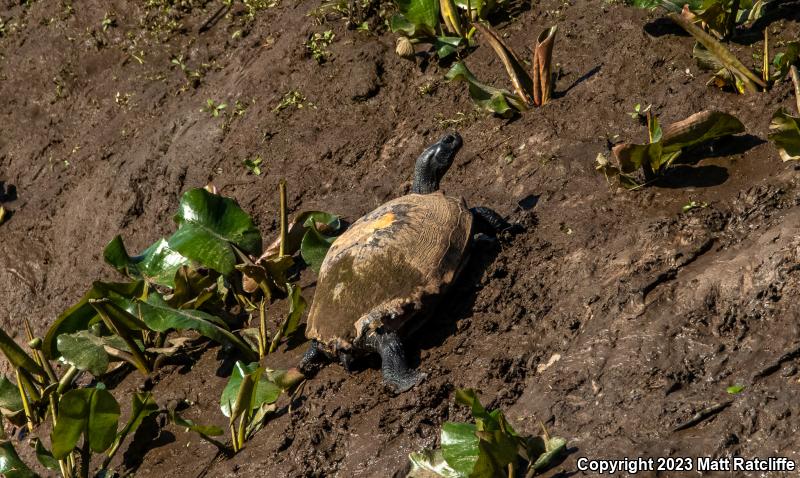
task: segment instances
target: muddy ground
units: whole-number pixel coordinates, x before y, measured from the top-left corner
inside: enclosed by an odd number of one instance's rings
[[[350,376],[338,365],[327,366],[309,383],[290,411],[285,408],[234,459],[216,459],[214,448],[174,425],[143,428],[119,464],[141,477],[323,476],[400,477],[410,452],[436,443],[442,421],[466,419],[466,411],[452,403],[455,388],[474,387],[489,406],[502,407],[520,432],[539,433],[541,423],[570,442],[567,455],[546,474],[573,477],[578,457],[786,456],[800,463],[797,295],[800,290],[800,172],[795,164],[781,162],[773,145],[765,141],[769,117],[777,107],[795,104],[786,81],[767,93],[742,96],[709,87],[691,57],[692,39],[655,14],[611,1],[546,1],[509,5],[510,15],[495,20],[498,29],[526,58],[539,31],[554,24],[559,27],[555,56],[559,75],[554,102],[509,121],[474,111],[464,85],[443,82],[445,68],[421,53],[414,62],[397,57],[377,6],[356,9],[352,23],[369,22],[370,32],[354,30],[336,13],[321,22],[307,14],[320,6],[319,0],[282,0],[250,17],[239,1],[227,15],[213,16],[220,4],[193,0],[169,2],[2,0],[0,13],[0,200],[11,216],[0,228],[0,326],[22,339],[22,318],[28,316],[40,333],[95,280],[119,278],[101,259],[102,248],[117,233],[136,251],[173,231],[172,217],[182,191],[213,182],[254,216],[267,239],[276,235],[278,178],[288,179],[292,211],[321,208],[354,219],[409,189],[414,157],[446,130],[459,130],[466,144],[443,183],[444,192],[495,209],[527,229],[512,240],[478,245],[463,277],[435,311],[429,325],[408,341],[408,353],[429,379],[411,392],[395,396],[381,385],[379,370],[370,362]],[[688,155],[667,179],[634,193],[615,188],[594,170],[596,156],[620,139],[644,141],[646,129],[629,115],[635,103],[650,104],[665,124],[710,107],[737,115],[748,131]],[[188,399],[186,418],[226,426],[217,401],[227,373],[213,348],[190,367],[165,369],[154,389],[160,403]],[[774,46],[800,36],[800,5],[785,1],[782,19],[764,22],[741,34],[733,49],[748,65],[762,47],[761,34],[768,27]],[[506,87],[503,70],[488,46],[479,46],[465,61],[485,81]],[[328,60],[318,65],[303,45],[313,32],[334,31]],[[672,431],[702,409],[730,401],[730,407],[686,430]],[[270,357],[272,367],[296,365],[303,346]],[[229,105],[219,118],[201,110],[209,99]],[[261,156],[265,174],[251,175],[242,160]],[[276,107],[293,90],[304,99],[277,112]],[[132,376],[116,388],[122,394],[139,386]],[[314,275],[303,276],[306,298],[312,299]],[[689,200],[708,202],[708,207],[681,212]],[[733,383],[746,386],[738,396],[725,393]]]

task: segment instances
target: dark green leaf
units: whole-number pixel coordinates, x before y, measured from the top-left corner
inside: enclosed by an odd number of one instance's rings
[[[538,452],[538,458],[536,458],[531,468],[538,471],[543,469],[549,466],[554,458],[566,448],[566,440],[560,437],[535,437],[534,440],[538,440],[540,443],[535,447]],[[532,458],[535,457],[531,453]],[[532,448],[530,445],[529,450]]]
[[[258,368],[258,363],[252,363],[246,366],[242,361],[237,361],[227,384],[222,393],[220,400],[220,406],[223,414],[227,417],[231,418],[241,386],[242,382],[246,376],[251,376],[257,372]],[[260,374],[250,405],[250,410],[254,410],[258,408],[263,404],[270,404],[276,402],[282,391],[281,387],[272,381],[268,374]]]
[[[404,28],[402,31],[408,34],[408,36],[434,36],[439,22],[440,9],[438,0],[397,0],[396,3],[404,21],[392,21],[393,32],[399,30],[394,30],[394,26],[403,24]],[[409,31],[408,24],[413,25],[413,29]]]
[[[186,428],[199,434],[205,437],[209,437],[222,435],[224,432],[220,427],[214,426],[209,426],[197,424],[191,420],[183,418],[174,411],[170,415],[173,422],[178,426]]]
[[[173,288],[175,273],[180,267],[189,264],[189,260],[170,248],[167,241],[163,238],[146,249],[138,256],[129,256],[123,242],[122,238],[118,235],[107,245],[104,251],[104,259],[118,270],[133,279],[142,279],[149,283],[153,283]]]
[[[144,289],[144,281],[125,283],[108,283],[99,281],[93,283],[92,288],[83,296],[79,302],[61,314],[47,332],[42,345],[42,351],[48,359],[57,359],[60,355],[57,349],[57,337],[62,334],[67,334],[87,329],[89,325],[97,316],[97,312],[88,301],[95,299],[108,298],[116,301],[125,300],[141,295]]]
[[[76,389],[68,392],[61,397],[59,403],[57,424],[51,433],[52,454],[57,459],[63,459],[73,450],[81,435],[87,427],[91,396],[95,390],[92,389]]]
[[[234,200],[213,194],[202,188],[197,188],[186,192],[180,201],[179,210],[174,218],[179,228],[168,241],[170,247],[190,259],[215,270],[226,276],[233,272],[237,259],[231,245],[232,244],[249,254],[256,256],[261,253],[261,236],[251,219]]]
[[[416,34],[416,26],[411,22],[401,13],[397,13],[392,16],[389,23],[389,27],[393,33],[401,33],[407,36],[412,37]]]
[[[463,62],[456,62],[446,74],[446,78],[451,81],[465,81],[468,85],[470,96],[475,104],[485,110],[506,117],[513,115],[517,111],[523,111],[527,109],[522,99],[504,89],[500,89],[481,83],[469,70]]]
[[[478,444],[479,440],[475,433],[477,428],[474,424],[464,423],[445,422],[442,426],[441,433],[441,445],[442,455],[448,466],[463,476],[469,476],[472,472],[478,459],[480,452]]]
[[[50,451],[46,449],[41,441],[37,438],[35,441],[35,450],[38,461],[46,468],[51,470],[58,471],[59,467],[58,460],[55,459]]]
[[[671,124],[664,128],[663,139],[663,153],[669,153],[694,146],[721,137],[741,133],[745,131],[744,125],[735,117],[724,112],[707,110],[692,115],[684,120]]]
[[[23,409],[23,403],[17,385],[8,380],[4,376],[0,376],[0,411],[3,415],[16,413]]]
[[[95,376],[99,376],[106,372],[109,362],[109,357],[105,347],[122,351],[129,351],[128,347],[120,337],[114,336],[99,337],[88,331],[84,330],[71,334],[63,334],[58,336],[57,345],[59,352],[68,363],[75,366],[80,370],[86,370]]]
[[[456,53],[463,40],[461,37],[449,37],[439,36],[433,42],[433,46],[437,53],[438,59],[444,59],[453,54]]]
[[[138,313],[148,328],[160,332],[165,332],[169,330],[193,330],[219,343],[229,343],[237,348],[248,357],[254,357],[253,352],[247,344],[228,330],[224,322],[216,316],[198,310],[176,309],[171,307],[157,293],[150,293],[147,298],[147,302],[137,301],[135,305],[138,309]]]
[[[330,246],[335,240],[334,234],[338,233],[341,229],[341,223],[339,217],[328,213],[320,212],[310,212],[303,225],[307,230],[302,240],[300,249],[303,259],[314,271],[318,272]]]
[[[768,137],[776,146],[783,161],[800,160],[800,118],[790,115],[786,109],[782,108],[772,115],[770,124]]]
[[[0,474],[7,478],[38,478],[38,475],[31,470],[20,458],[10,441],[6,440],[0,440]]]
[[[11,364],[16,368],[25,370],[32,374],[43,376],[45,375],[44,370],[34,361],[32,357],[25,352],[1,327],[0,329],[0,350],[6,357]]]
[[[97,387],[91,397],[88,419],[88,434],[89,444],[92,451],[99,453],[106,451],[114,441],[117,433],[117,429],[120,413],[120,408],[118,403],[114,397],[106,390]]]

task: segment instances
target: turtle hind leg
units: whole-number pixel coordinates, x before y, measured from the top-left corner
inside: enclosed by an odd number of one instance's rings
[[[315,375],[318,370],[321,363],[328,360],[328,356],[321,348],[318,341],[312,339],[309,347],[302,357],[299,367],[300,372],[307,377]]]
[[[381,356],[383,378],[385,382],[393,386],[398,393],[405,392],[423,380],[427,375],[423,373],[412,370],[408,368],[402,344],[397,334],[393,332],[378,332],[370,336],[367,340],[370,347]]]

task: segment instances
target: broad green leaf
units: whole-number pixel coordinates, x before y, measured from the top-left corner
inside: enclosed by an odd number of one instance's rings
[[[38,475],[31,470],[20,458],[10,441],[6,440],[0,440],[0,474],[6,478],[38,478]]]
[[[405,478],[432,478],[436,477],[447,478],[462,478],[466,476],[451,468],[443,458],[441,450],[424,450],[421,452],[417,452],[409,454],[409,459],[411,462],[411,469]]]
[[[778,150],[780,156],[783,161],[800,160],[800,118],[790,115],[786,109],[782,108],[772,115],[770,124],[768,138],[774,143]]]
[[[158,332],[165,332],[169,330],[193,330],[219,343],[229,343],[241,351],[245,356],[253,358],[254,354],[251,348],[239,338],[228,330],[226,324],[221,319],[208,313],[197,310],[171,308],[166,301],[156,293],[150,293],[145,301],[137,301],[135,305],[141,318],[147,327]]]
[[[313,270],[318,273],[329,248],[336,238],[327,238],[321,234],[314,228],[310,228],[303,238],[301,246],[301,254],[303,259],[309,266]]]
[[[46,449],[42,442],[37,438],[35,441],[35,451],[38,461],[46,468],[51,470],[58,471],[59,467],[58,460],[55,459],[50,451]]]
[[[64,334],[68,334],[87,329],[92,321],[97,318],[97,312],[88,301],[96,299],[109,298],[115,301],[126,300],[139,296],[143,293],[145,285],[143,281],[138,281],[126,283],[110,283],[97,281],[93,283],[92,288],[82,297],[80,301],[61,314],[49,329],[43,341],[42,350],[46,357],[50,359],[57,359],[60,355],[57,349],[57,336]]]
[[[470,96],[474,103],[484,110],[506,117],[513,115],[517,111],[525,111],[527,108],[522,99],[504,89],[500,89],[481,83],[469,70],[463,62],[456,62],[446,74],[446,78],[450,81],[465,81],[468,85]]]
[[[534,440],[538,440],[539,444],[533,447],[529,444],[529,456],[536,456],[532,453],[530,453],[531,448],[535,448],[537,452],[538,456],[531,467],[533,470],[541,470],[549,466],[554,458],[566,448],[566,439],[559,437],[535,437]]]
[[[118,270],[133,279],[142,279],[149,283],[159,284],[168,287],[174,287],[174,279],[176,271],[183,265],[188,265],[190,261],[177,252],[171,249],[165,239],[161,239],[146,249],[139,256],[129,257],[122,239],[118,234],[104,249],[104,259]]]
[[[111,444],[115,438],[120,411],[119,406],[114,398],[107,390],[99,388],[89,388],[71,390],[62,396],[59,403],[57,424],[51,433],[52,453],[56,459],[62,459],[73,450],[81,435],[84,434],[89,443],[90,449],[97,453],[104,452]]]
[[[0,350],[6,357],[11,364],[16,368],[25,370],[32,374],[43,376],[45,375],[44,370],[34,361],[32,357],[25,352],[1,327],[0,329]]]
[[[458,48],[461,44],[463,40],[461,37],[451,37],[439,36],[433,42],[433,46],[437,53],[438,59],[444,59],[457,52]]]
[[[442,455],[448,466],[460,474],[460,476],[468,476],[472,472],[479,457],[480,452],[478,444],[479,440],[476,434],[476,427],[474,424],[466,423],[445,422],[442,426],[441,433],[441,445]]]
[[[401,13],[395,13],[391,18],[389,24],[390,30],[394,33],[401,33],[409,37],[413,37],[416,33],[416,26],[410,21]]]
[[[330,246],[335,240],[334,234],[338,233],[341,229],[341,223],[339,217],[328,213],[320,212],[311,212],[303,224],[307,230],[302,240],[300,248],[302,258],[317,274]]]
[[[741,133],[745,131],[744,125],[736,117],[724,112],[707,110],[692,115],[684,120],[671,124],[664,128],[663,137],[663,153],[669,153],[694,146],[714,139],[729,135]]]
[[[515,463],[520,459],[518,450],[520,445],[520,439],[501,430],[493,430],[495,431],[475,432],[480,438],[478,445],[480,452],[478,459],[475,464],[473,471],[470,475],[471,478],[491,478],[502,475],[507,472],[507,468],[510,463]]]
[[[63,459],[73,450],[81,435],[87,427],[91,396],[95,390],[92,389],[76,389],[68,392],[62,396],[59,402],[57,423],[51,433],[52,454],[57,459]]]
[[[414,26],[412,31],[403,30],[410,36],[418,37],[421,36],[434,36],[439,22],[440,6],[438,0],[395,0],[399,10],[405,20],[403,23],[408,23]],[[392,26],[397,25],[393,21]]]
[[[17,384],[13,383],[3,376],[0,376],[0,412],[4,415],[17,413],[24,408]]]
[[[114,349],[122,351],[130,351],[124,340],[117,336],[111,336],[99,337],[88,331],[84,330],[71,334],[62,334],[57,337],[57,347],[59,352],[68,363],[75,366],[80,370],[86,370],[96,377],[106,372],[110,361],[106,348]]]
[[[234,200],[213,194],[202,188],[197,188],[186,192],[181,199],[178,212],[174,218],[179,228],[168,240],[169,246],[184,256],[205,266],[215,270],[226,276],[233,272],[237,259],[231,245],[234,245],[247,253],[255,256],[260,254],[262,245],[260,233],[249,216],[239,206]]]
[[[240,361],[237,361],[228,382],[221,395],[220,402],[220,406],[223,414],[231,419],[242,382],[246,376],[250,376],[258,370],[258,363],[251,363],[247,365]],[[270,404],[276,402],[282,392],[281,386],[270,380],[269,374],[265,373],[260,375],[253,394],[253,398],[250,402],[250,411],[255,410],[264,404]]]

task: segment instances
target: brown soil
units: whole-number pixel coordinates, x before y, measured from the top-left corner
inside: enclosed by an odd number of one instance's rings
[[[400,476],[409,452],[436,444],[442,421],[466,419],[466,411],[452,403],[458,387],[478,388],[485,404],[503,408],[519,431],[538,434],[541,424],[569,441],[568,455],[547,474],[571,477],[578,457],[693,456],[787,456],[800,464],[797,297],[800,292],[800,192],[797,166],[781,162],[765,134],[773,110],[794,104],[788,82],[760,95],[741,96],[704,86],[708,75],[698,70],[691,57],[692,40],[658,15],[611,2],[546,0],[513,7],[513,18],[500,21],[497,28],[525,57],[542,28],[559,25],[555,57],[560,74],[553,103],[510,121],[475,113],[464,85],[443,83],[444,68],[422,58],[411,62],[395,56],[393,38],[376,12],[366,12],[373,33],[348,30],[344,20],[333,18],[321,26],[307,15],[320,1],[281,1],[249,22],[239,1],[230,15],[208,23],[220,3],[187,0],[161,12],[140,2],[23,2],[2,0],[0,47],[0,200],[12,215],[0,228],[0,326],[21,338],[22,317],[30,317],[40,333],[96,279],[118,277],[101,259],[102,248],[117,233],[136,251],[174,230],[171,217],[183,190],[213,182],[254,216],[266,238],[275,235],[278,178],[288,178],[292,211],[320,208],[354,218],[409,190],[414,157],[445,130],[458,129],[466,145],[442,185],[445,192],[495,209],[528,229],[509,242],[478,245],[463,277],[408,346],[414,364],[429,375],[424,384],[400,396],[385,390],[374,362],[349,376],[339,365],[328,366],[307,384],[299,400],[273,420],[233,459],[216,459],[214,448],[174,425],[144,428],[121,460],[139,476]],[[595,157],[616,138],[643,141],[645,129],[628,115],[635,103],[651,104],[665,124],[703,109],[719,109],[739,116],[748,133],[695,152],[664,181],[635,193],[615,189],[594,168]],[[185,417],[225,427],[217,402],[229,368],[213,348],[190,367],[165,369],[154,389],[160,403],[189,399]],[[503,70],[488,47],[480,45],[466,61],[480,78],[504,86]],[[799,36],[800,9],[787,2],[787,18],[769,23],[772,44]],[[304,49],[310,34],[330,29],[336,34],[327,63],[318,64]],[[733,402],[718,414],[683,431],[671,431],[701,409],[729,400]],[[733,48],[746,62],[762,48],[760,28]],[[275,368],[296,365],[303,346],[269,358]],[[304,95],[304,106],[273,111],[288,91]],[[192,85],[171,59],[177,57],[203,75]],[[265,175],[249,175],[241,160],[262,156]],[[201,110],[208,98],[228,105],[222,118]],[[681,213],[689,200],[706,201],[709,207]],[[123,393],[140,385],[133,375],[115,389]],[[731,384],[745,384],[745,391],[732,397],[724,390]],[[314,276],[306,273],[304,294],[311,300]],[[116,25],[101,28],[105,13],[113,11]],[[233,116],[237,99],[247,110]]]

